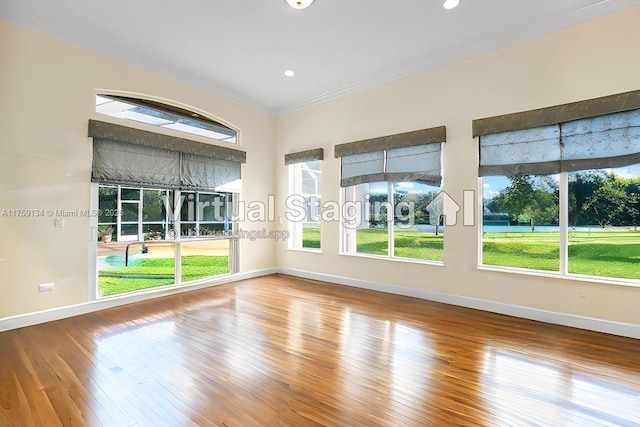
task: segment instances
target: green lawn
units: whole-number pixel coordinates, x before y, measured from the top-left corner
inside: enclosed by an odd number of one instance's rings
[[[640,279],[640,232],[628,231],[599,231],[590,233],[569,233],[569,273],[624,278]],[[559,271],[559,234],[551,232],[519,233],[485,233],[483,240],[483,263],[487,265],[505,266],[552,271]],[[98,278],[99,293],[105,296],[166,285],[174,283],[174,260],[170,258],[143,258],[132,262],[129,267],[120,266],[99,271]],[[395,256],[406,258],[443,261],[443,235],[413,231],[395,230]],[[184,256],[182,260],[182,282],[229,273],[228,256]],[[388,233],[386,229],[358,229],[356,236],[357,252],[375,255],[387,255],[387,246]],[[303,236],[304,247],[320,247],[320,228],[305,228]]]
[[[588,275],[640,279],[640,231],[600,231],[591,233],[570,233],[568,250],[569,256],[568,272]]]
[[[640,279],[640,232],[630,231],[596,231],[591,233],[585,232],[571,232],[569,236],[568,257],[568,269],[570,273],[608,277]],[[483,240],[483,263],[489,265],[508,266],[553,271],[559,271],[559,234],[550,232],[537,232],[533,233],[486,233]]]
[[[320,237],[321,235],[321,231],[319,227],[303,227],[302,234],[303,243],[302,246],[304,248],[321,248],[321,241]]]
[[[443,241],[443,234],[436,235],[433,233],[425,233],[409,230],[401,230],[399,229],[394,231],[394,243],[395,251],[394,256],[406,258],[436,261],[442,261],[444,258]],[[370,228],[356,230],[356,237],[357,253],[376,255],[388,255],[388,230],[380,228]]]
[[[483,263],[487,265],[527,268],[540,270],[559,271],[559,257],[560,249],[558,233],[546,232],[537,232],[533,233],[485,233],[483,240]]]
[[[592,232],[571,232],[569,236],[569,273],[622,278],[640,279],[640,231],[596,231]],[[518,232],[516,233],[486,233],[483,239],[483,263],[487,265],[505,266],[550,271],[559,271],[559,232]],[[430,233],[395,230],[395,256],[414,259],[433,260],[443,260],[443,236]],[[357,252],[375,255],[387,255],[388,229],[359,229],[356,234]]]
[[[174,267],[174,258],[142,258],[131,262],[129,266],[115,267],[98,271],[98,289],[101,296],[106,296],[167,285],[175,284]],[[182,256],[182,281],[186,282],[229,272],[228,256]]]

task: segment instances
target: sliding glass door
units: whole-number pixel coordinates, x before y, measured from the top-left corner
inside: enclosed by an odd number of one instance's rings
[[[158,287],[202,280],[219,275],[232,273],[234,264],[233,223],[227,216],[234,196],[230,193],[208,192],[182,192],[178,190],[160,189],[114,185],[98,185],[98,207],[99,211],[97,253],[97,296],[102,297]]]

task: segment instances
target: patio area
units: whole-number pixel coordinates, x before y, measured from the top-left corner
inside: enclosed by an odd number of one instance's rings
[[[149,257],[156,257],[160,258],[173,256],[175,241],[165,240],[152,240],[141,242],[129,241],[119,242],[113,241],[106,243],[99,241],[97,245],[97,256],[122,255],[124,256],[128,245],[130,245],[130,253],[136,253],[140,252],[140,246],[143,242],[147,248]],[[184,240],[180,242],[182,255],[228,256],[230,247],[230,239],[212,239],[210,240],[196,240],[192,241]]]

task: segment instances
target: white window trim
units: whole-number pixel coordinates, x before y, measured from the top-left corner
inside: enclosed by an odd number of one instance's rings
[[[321,216],[317,222],[299,221],[288,221],[288,229],[291,237],[288,241],[287,250],[314,253],[322,253],[322,221]],[[289,167],[288,176],[289,187],[288,196],[299,195],[305,198],[319,195],[321,200],[321,193],[318,189],[316,183],[316,193],[312,194],[308,193],[302,193],[302,174],[297,173],[306,162],[300,163],[293,163],[287,166]],[[321,240],[320,244],[320,248],[307,248],[303,247],[303,229],[305,224],[319,224]],[[320,171],[320,180],[322,180],[322,171]],[[322,160],[317,160],[321,162]]]
[[[92,301],[122,298],[123,296],[144,293],[151,293],[169,289],[188,288],[194,285],[210,282],[216,278],[235,274],[240,271],[239,246],[239,239],[230,238],[229,263],[229,273],[212,276],[185,282],[182,281],[181,262],[176,262],[174,269],[175,283],[154,288],[149,288],[101,297],[98,293],[97,246],[98,242],[98,216],[94,215],[89,218],[90,237],[89,242],[88,291],[88,300]],[[180,232],[176,232],[175,238],[171,241],[175,243],[174,254],[175,259],[181,258],[181,243],[202,240],[216,240],[209,238],[191,238],[183,239]],[[97,212],[99,208],[99,183],[90,182],[90,205],[92,211]],[[173,220],[174,230],[180,230],[181,224],[179,210]],[[234,211],[238,212],[239,193],[233,193],[232,203]],[[174,206],[178,205],[181,194],[179,190],[174,190]],[[238,221],[230,221],[233,230],[238,230]],[[143,189],[143,187],[120,186],[127,188],[138,188]]]
[[[480,197],[478,197],[478,264],[477,269],[480,270],[559,279],[634,287],[640,287],[640,279],[619,278],[606,276],[597,276],[572,273],[568,272],[568,209],[562,209],[568,205],[568,172],[560,172],[559,209],[559,228],[560,260],[559,271],[553,271],[483,264],[483,210],[484,206],[482,178],[478,177],[478,190]]]
[[[341,217],[339,230],[340,248],[339,255],[346,256],[408,263],[437,266],[444,267],[446,261],[419,259],[421,258],[408,258],[393,255],[394,251],[393,224],[395,217],[395,211],[393,215],[387,214],[388,246],[388,255],[381,255],[369,254],[356,252],[356,249],[349,251],[349,247],[356,244],[356,230],[345,226],[344,222],[344,218]],[[350,199],[347,196],[347,191],[355,191],[355,186],[350,186],[341,189],[340,195],[341,197],[340,206],[344,206],[345,201]],[[396,182],[386,182],[387,186],[388,203],[394,207],[393,190],[393,186]],[[369,212],[365,212],[366,218],[368,219]],[[353,234],[348,232],[353,230]]]

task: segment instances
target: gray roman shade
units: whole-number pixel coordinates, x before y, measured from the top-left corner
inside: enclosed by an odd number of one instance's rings
[[[385,151],[375,151],[371,152],[345,156],[341,158],[341,177],[340,186],[344,187],[366,183],[385,181],[384,165],[385,161]]]
[[[203,143],[187,139],[164,135],[99,121],[90,120],[88,136],[93,138],[93,151],[92,182],[120,184],[176,189],[210,190],[240,178],[241,163],[246,162],[246,153],[242,151]]]
[[[213,189],[241,178],[240,169],[240,163],[222,159],[187,153],[182,153],[181,172],[181,189],[205,190],[209,189]]]
[[[318,148],[316,149],[306,150],[304,151],[286,154],[285,157],[285,165],[300,163],[319,160],[324,160],[324,148]]]
[[[342,144],[335,145],[335,157],[339,157],[341,161],[341,186],[345,187],[365,183],[388,181],[419,182],[436,186],[441,185],[441,151],[442,143],[446,141],[446,131],[445,126],[433,128]]]
[[[180,152],[173,151],[105,139],[94,138],[93,147],[92,181],[100,183],[125,184],[176,189],[180,187]]]
[[[631,164],[640,163],[640,109],[635,109],[586,118],[555,124],[526,129],[513,130],[480,136],[480,161],[479,176],[530,174],[550,174],[566,171],[622,167]]]

